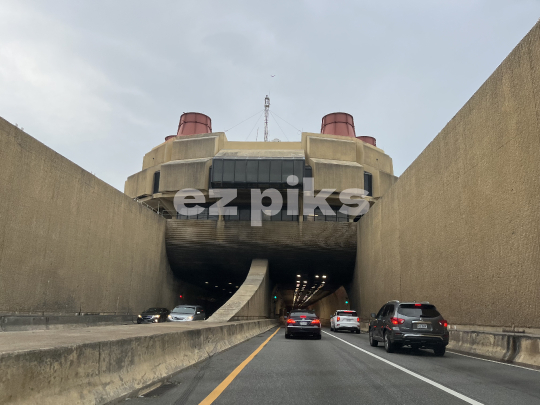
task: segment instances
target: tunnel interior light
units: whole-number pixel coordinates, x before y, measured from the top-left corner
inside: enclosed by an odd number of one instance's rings
[[[326,279],[327,276],[325,275],[323,275],[322,278]]]
[[[206,281],[205,284],[208,284],[210,282]]]
[[[300,275],[298,273],[297,278],[300,278],[302,276]]]
[[[303,281],[304,284],[308,283],[306,282],[308,281]]]
[[[348,304],[350,302],[347,300],[346,299],[345,304]]]
[[[319,278],[319,275],[315,275],[315,278]]]
[[[227,284],[232,285],[232,283],[230,282]]]

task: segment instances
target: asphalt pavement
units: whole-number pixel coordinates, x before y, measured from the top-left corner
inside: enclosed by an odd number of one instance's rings
[[[370,347],[366,334],[336,333],[324,328],[322,339],[285,339],[283,327],[272,338],[275,328],[180,372],[164,385],[137,398],[126,399],[131,404],[182,405],[213,404],[217,405],[310,404],[431,404],[540,404],[540,371],[465,356],[449,352],[443,357],[436,357],[431,350],[413,350],[404,348],[388,355],[382,346]],[[253,353],[270,339],[253,358]],[[206,399],[213,392],[214,402]]]

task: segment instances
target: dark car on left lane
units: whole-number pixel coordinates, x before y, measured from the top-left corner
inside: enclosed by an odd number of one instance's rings
[[[151,323],[166,322],[168,316],[171,312],[166,308],[150,308],[138,315],[137,322],[138,324],[145,323]]]
[[[286,323],[285,337],[288,339],[295,336],[311,336],[317,339],[321,339],[321,323],[319,318],[313,310],[292,310],[290,313]]]

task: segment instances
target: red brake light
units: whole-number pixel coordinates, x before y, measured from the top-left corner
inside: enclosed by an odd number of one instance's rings
[[[390,320],[394,325],[403,324],[405,320],[401,318],[391,317]]]
[[[357,318],[357,322],[360,322],[360,318]]]
[[[439,324],[442,326],[446,328],[448,325],[447,321],[445,320],[441,320],[440,319]]]
[[[320,321],[319,319],[315,319],[310,323],[313,325],[320,325]]]
[[[288,319],[287,320],[287,324],[292,324],[296,323],[295,320],[294,320],[290,318]]]
[[[300,318],[306,318],[306,315],[301,315]]]
[[[340,321],[340,317],[338,315],[337,319],[338,323]]]
[[[415,303],[415,307],[421,307],[422,304],[420,303]]]

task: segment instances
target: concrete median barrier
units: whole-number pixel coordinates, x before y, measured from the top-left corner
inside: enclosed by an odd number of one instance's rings
[[[70,330],[23,332],[10,332],[2,335],[0,343],[0,404],[104,404],[143,389],[187,367],[259,334],[278,324],[275,320],[254,320],[215,324],[204,323],[145,325],[116,326]]]
[[[504,333],[458,330],[450,330],[450,341],[448,346],[448,350],[469,354],[499,361],[540,368],[540,336],[514,333]]]

